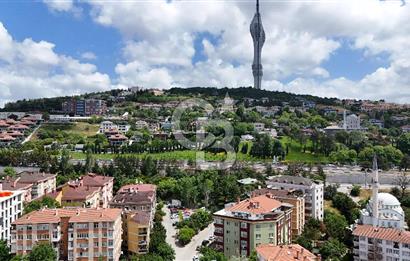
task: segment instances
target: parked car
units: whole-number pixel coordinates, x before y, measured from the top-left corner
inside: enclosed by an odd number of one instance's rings
[[[203,240],[202,242],[202,246],[206,246],[209,245],[210,241],[208,240]]]

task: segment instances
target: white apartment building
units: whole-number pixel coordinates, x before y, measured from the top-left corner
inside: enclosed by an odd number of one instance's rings
[[[130,125],[126,123],[122,123],[116,124],[110,121],[104,121],[102,122],[101,122],[99,130],[100,133],[104,133],[107,131],[109,131],[115,129],[122,133],[125,133],[129,131],[131,126]]]
[[[254,129],[256,132],[261,132],[265,129],[265,125],[264,123],[256,122],[258,123],[253,123]]]
[[[322,182],[309,180],[311,179],[298,176],[279,175],[269,177],[266,183],[269,189],[270,188],[286,189],[287,190],[292,189],[302,191],[305,195],[305,215],[306,219],[310,217],[320,220],[323,220],[324,214],[324,186]]]
[[[356,114],[351,114],[345,118],[345,123],[346,129],[351,130],[357,130],[361,129],[361,123],[360,116],[354,115]]]
[[[0,189],[0,239],[9,241],[11,233],[11,224],[21,216],[23,209],[23,202],[24,198],[23,195],[23,191],[5,191]]]

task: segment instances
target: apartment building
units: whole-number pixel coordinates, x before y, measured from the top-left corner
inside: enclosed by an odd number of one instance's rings
[[[23,172],[18,175],[19,179],[16,183],[27,184],[31,184],[32,186],[31,195],[31,199],[33,200],[37,198],[41,197],[48,193],[55,191],[56,187],[56,176],[55,174],[35,172]]]
[[[69,181],[68,184],[74,186],[81,189],[81,190],[85,190],[84,193],[89,193],[94,188],[98,189],[99,202],[98,206],[103,208],[107,208],[109,203],[113,197],[113,190],[114,178],[106,176],[98,175],[94,173],[89,173],[85,175],[74,181]],[[88,187],[88,192],[86,191]]]
[[[61,193],[61,197],[59,197],[61,201],[60,204],[63,206],[74,206],[83,207],[96,208],[100,206],[100,187],[95,187],[85,186],[81,183],[77,184],[67,184],[62,188]]]
[[[123,236],[124,248],[128,250],[129,254],[144,254],[148,252],[149,237],[153,218],[151,214],[144,211],[133,211],[135,212],[124,213],[123,230]]]
[[[316,256],[312,253],[298,244],[284,245],[277,246],[270,244],[264,244],[257,247],[256,246],[257,258],[258,261],[288,261],[292,260],[309,261],[319,261],[322,259]]]
[[[85,116],[98,115],[102,115],[106,113],[107,111],[107,106],[105,101],[104,100],[92,99],[72,99],[62,103],[62,110],[64,113]]]
[[[32,189],[33,185],[31,184],[19,183],[20,178],[18,177],[14,178],[9,176],[6,176],[5,178],[0,181],[1,190],[16,191],[22,191],[23,193],[23,202],[29,202],[33,199],[31,197],[32,193]]]
[[[277,176],[273,176],[268,178],[266,182],[268,188],[271,188],[301,191],[305,196],[305,220],[311,217],[319,220],[323,220],[324,214],[324,186],[322,182],[310,180],[310,179],[298,176],[279,175]]]
[[[147,253],[147,248],[150,239],[149,236],[155,212],[156,198],[156,186],[151,184],[135,184],[131,185],[126,185],[121,187],[113,199],[110,203],[110,207],[123,209],[123,248],[128,250],[129,253],[139,254],[143,254]]]
[[[292,221],[291,219],[292,238],[294,239],[302,234],[305,223],[305,199],[303,194],[298,191],[294,190],[287,190],[271,189],[266,188],[262,189],[258,189],[251,192],[252,196],[257,196],[262,195],[271,194],[273,198],[281,202],[287,203],[293,206],[292,209]]]
[[[2,190],[0,187],[0,207],[1,205],[0,212],[0,239],[9,241],[11,233],[11,224],[20,217],[23,211],[23,191],[17,191],[19,190],[14,191]]]
[[[223,252],[225,256],[229,257],[234,256],[238,257],[243,256],[249,256],[254,249],[261,244],[269,243],[275,245],[288,244],[291,240],[291,224],[292,206],[287,203],[283,203],[273,198],[271,194],[268,194],[254,197],[234,203],[227,204],[224,209],[213,213],[215,230],[214,231],[216,247],[219,251]]]
[[[38,242],[50,242],[58,254],[59,260],[76,260],[80,261],[93,260],[99,260],[118,261],[121,254],[121,243],[122,225],[121,214],[122,210],[118,209],[112,209],[64,208],[62,209],[44,209],[32,212],[20,218],[12,223],[11,240],[11,253],[16,254],[27,255]]]
[[[110,203],[110,207],[115,208],[122,208],[125,212],[136,211],[143,211],[149,213],[153,216],[155,211],[156,199],[156,186],[151,184],[133,184],[131,185],[126,185],[120,188],[115,196]]]
[[[381,260],[388,261],[410,261],[410,232],[394,228],[375,227],[371,225],[357,225],[353,231],[354,241],[354,247],[353,252],[355,261]]]

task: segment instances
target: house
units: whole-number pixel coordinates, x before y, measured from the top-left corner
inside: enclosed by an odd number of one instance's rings
[[[259,133],[260,132],[261,132],[265,129],[265,125],[264,123],[256,122],[258,123],[253,123],[254,129],[255,131]]]
[[[63,206],[70,206],[83,207],[96,208],[100,206],[100,193],[99,195],[100,188],[98,187],[85,186],[81,183],[76,183],[72,184],[68,183],[69,184],[64,185],[61,191],[61,196],[60,200],[61,200],[60,204]]]
[[[128,142],[128,138],[122,134],[116,134],[108,137],[109,142],[111,146],[115,147],[119,147],[123,145],[127,140]]]
[[[139,120],[135,122],[135,128],[137,129],[141,129],[148,128],[148,124],[147,122],[142,120]]]
[[[100,124],[99,132],[101,133],[105,133],[107,131],[112,129],[116,129],[117,127],[118,126],[113,123],[114,122],[108,121],[102,121]]]

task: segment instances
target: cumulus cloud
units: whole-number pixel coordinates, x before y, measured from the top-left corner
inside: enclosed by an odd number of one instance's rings
[[[97,58],[97,56],[92,52],[85,52],[81,54],[81,58],[87,60],[96,60]]]
[[[253,85],[251,69],[253,51],[251,38],[249,34],[249,24],[254,12],[254,3],[241,1],[115,1],[102,1],[84,0],[76,2],[72,0],[43,0],[52,12],[69,12],[75,15],[85,5],[95,23],[119,30],[123,36],[122,61],[115,66],[115,74],[111,80],[107,75],[99,73],[95,65],[81,62],[54,52],[52,43],[28,39],[15,43],[4,27],[0,25],[0,61],[7,65],[0,67],[0,73],[8,77],[0,77],[1,86],[17,86],[27,78],[33,86],[44,86],[43,91],[38,87],[29,95],[59,95],[63,93],[109,88],[111,82],[120,87],[135,85],[159,88],[168,88],[172,86],[204,86],[231,87]],[[262,17],[267,37],[262,55],[264,70],[263,86],[267,89],[344,98],[359,98],[384,99],[401,102],[410,102],[410,79],[408,75],[410,55],[410,5],[403,6],[395,1],[362,0],[334,1],[262,1],[261,6]],[[379,68],[358,80],[353,81],[346,77],[332,78],[332,73],[325,68],[324,63],[337,53],[343,42],[350,42],[350,48],[364,51],[364,59],[382,54],[387,60],[388,66]],[[3,100],[15,98],[17,92],[5,87]],[[85,53],[80,56],[85,60],[94,60],[92,53]],[[57,88],[46,87],[56,84]],[[201,60],[194,60],[199,55]]]
[[[1,92],[0,101],[0,106],[3,106],[5,102],[12,100],[27,98],[50,97],[55,96],[76,94],[93,91],[107,90],[111,88],[111,81],[108,75],[99,73],[95,65],[87,63],[83,63],[71,57],[59,54],[54,51],[54,44],[44,41],[37,42],[30,39],[25,39],[20,42],[13,39],[0,21],[0,88]]]
[[[323,1],[315,4],[310,1],[270,2],[261,2],[262,16],[267,38],[263,51],[264,83],[265,88],[301,93],[310,93],[322,96],[386,99],[403,102],[409,97],[410,80],[406,75],[407,64],[402,61],[410,58],[410,24],[409,7],[396,2],[385,2],[374,0],[362,0],[360,1]],[[253,83],[250,67],[252,59],[252,43],[249,33],[249,24],[254,12],[254,4],[241,1],[216,1],[210,2],[162,1],[143,2],[135,1],[120,2],[87,1],[91,7],[90,14],[96,23],[118,29],[124,36],[123,62],[117,65],[116,69],[118,85],[134,84],[166,88],[174,85],[183,86],[247,86]],[[352,81],[347,78],[330,78],[331,74],[323,67],[323,63],[331,58],[345,40],[351,42],[351,48],[364,50],[365,56],[373,56],[386,53],[391,64],[386,68],[381,68],[357,81]],[[205,55],[204,59],[194,63],[193,58],[200,50],[193,48],[199,34],[206,32],[218,40],[203,39],[201,54]],[[293,80],[286,84],[280,82],[289,78]]]

